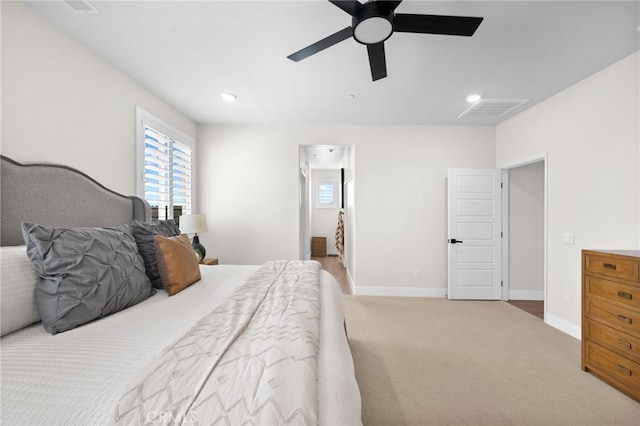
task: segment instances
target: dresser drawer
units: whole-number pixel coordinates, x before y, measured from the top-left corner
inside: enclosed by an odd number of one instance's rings
[[[617,387],[621,390],[637,399],[640,395],[640,364],[634,362],[590,341],[586,341],[584,346],[586,358],[585,359],[586,368]]]
[[[632,281],[636,283],[640,283],[639,268],[639,262],[637,261],[617,258],[592,254],[585,254],[584,260],[586,272],[608,276],[622,279]]]
[[[585,337],[594,341],[604,346],[614,350],[623,355],[632,359],[637,362],[640,362],[640,339],[614,329],[594,321],[588,320],[585,323]]]
[[[586,293],[590,296],[595,296],[602,297],[609,300],[625,304],[633,307],[640,308],[640,287],[621,284],[603,279],[590,276],[584,276]]]
[[[596,298],[587,298],[585,305],[587,318],[612,326],[610,327],[631,333],[640,338],[640,312],[636,311],[617,305],[612,304]]]

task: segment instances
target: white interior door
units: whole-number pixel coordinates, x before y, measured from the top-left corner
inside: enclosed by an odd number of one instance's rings
[[[502,214],[501,171],[496,169],[448,169],[448,254],[449,264],[448,295],[449,299],[473,299],[496,300],[502,299],[502,239],[501,234]]]

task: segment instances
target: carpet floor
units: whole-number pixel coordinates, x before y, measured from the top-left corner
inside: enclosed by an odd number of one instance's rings
[[[362,398],[363,425],[599,425],[640,425],[640,403],[580,369],[580,341],[545,324],[535,317],[505,302],[495,301],[454,301],[436,298],[413,298],[344,296],[348,336]]]

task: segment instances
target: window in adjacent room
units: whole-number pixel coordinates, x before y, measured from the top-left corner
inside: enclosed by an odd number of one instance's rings
[[[333,180],[318,180],[316,186],[316,208],[338,208],[339,196],[337,189],[337,181]]]
[[[138,155],[137,159],[138,169],[137,192],[139,196],[144,198],[152,207],[152,219],[175,219],[179,224],[179,216],[186,214],[192,214],[195,210],[195,141],[190,137],[150,114],[137,107],[137,125]]]

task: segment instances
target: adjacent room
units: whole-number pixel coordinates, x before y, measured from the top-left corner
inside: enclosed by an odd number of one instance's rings
[[[81,424],[147,424],[498,425],[640,425],[640,1],[337,1],[315,0],[197,1],[9,0],[0,2],[1,30],[2,277],[1,402],[0,420],[6,425]]]

